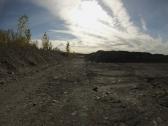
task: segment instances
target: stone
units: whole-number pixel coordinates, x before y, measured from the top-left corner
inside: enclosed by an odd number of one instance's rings
[[[104,119],[107,120],[110,118],[106,116],[105,115]]]
[[[11,71],[6,72],[11,75],[14,75],[15,73]]]
[[[74,111],[74,112],[70,114],[73,116],[77,115],[77,111]]]
[[[100,100],[101,98],[102,97],[96,96],[96,100]]]
[[[56,80],[60,78],[58,76],[54,76],[53,79],[54,80]]]
[[[92,89],[93,91],[98,92],[98,87],[96,87]]]
[[[64,94],[68,94],[69,93],[65,91]]]
[[[4,85],[5,83],[5,81],[0,81],[0,85]]]

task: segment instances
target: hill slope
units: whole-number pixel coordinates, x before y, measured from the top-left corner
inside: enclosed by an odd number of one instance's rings
[[[38,67],[42,65],[45,65],[50,64],[53,62],[58,62],[62,60],[64,56],[63,55],[61,52],[51,51],[47,51],[39,49],[34,46],[30,45],[24,46],[19,46],[14,43],[12,44],[2,44],[1,42],[0,49],[0,80],[3,78],[5,78],[9,75],[7,74],[13,73],[26,72],[25,70],[29,71],[30,69]]]
[[[122,62],[120,63],[129,62],[133,62],[140,63],[138,62],[150,63],[152,62],[157,63],[166,62],[167,64],[168,60],[168,56],[160,54],[153,54],[142,52],[134,52],[118,51],[99,51],[95,53],[92,53],[86,56],[86,59],[89,60],[97,62]]]

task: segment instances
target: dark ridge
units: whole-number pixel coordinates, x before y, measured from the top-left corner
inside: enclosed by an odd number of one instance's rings
[[[167,55],[159,54],[152,54],[144,52],[135,52],[119,51],[97,51],[97,52],[86,55],[86,60],[97,62],[103,62],[108,63],[112,62],[121,63],[168,63],[168,57]]]

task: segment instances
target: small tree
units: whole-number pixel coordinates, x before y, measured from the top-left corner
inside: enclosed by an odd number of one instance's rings
[[[50,41],[49,43],[49,38],[46,32],[45,32],[42,38],[42,48],[45,50],[52,50],[52,45]]]
[[[66,52],[69,53],[70,53],[70,46],[69,42],[67,42],[66,47]]]
[[[16,40],[17,38],[17,33],[15,33],[12,29],[8,29],[8,42],[12,42]]]
[[[49,46],[48,49],[51,50],[53,49],[53,46],[51,42],[49,42]]]
[[[25,38],[21,40],[25,40],[28,44],[30,42],[31,38],[31,33],[29,28],[28,27],[28,23],[29,19],[28,16],[24,15],[20,17],[19,16],[18,23],[18,34],[19,36],[17,37],[21,38]]]
[[[25,33],[28,28],[28,24],[27,26],[28,21],[28,17],[26,15],[22,15],[24,16],[19,17],[18,22],[18,30],[19,36],[23,36],[21,37],[25,36]]]
[[[30,29],[27,29],[25,32],[26,37],[27,39],[28,44],[29,43],[31,39],[31,33]]]

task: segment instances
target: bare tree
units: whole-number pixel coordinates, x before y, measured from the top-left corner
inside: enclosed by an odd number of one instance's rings
[[[28,16],[24,15],[20,17],[19,16],[18,23],[18,32],[19,38],[25,38],[26,40],[26,42],[30,42],[31,38],[31,33],[29,28],[28,27],[28,23],[29,19]]]

